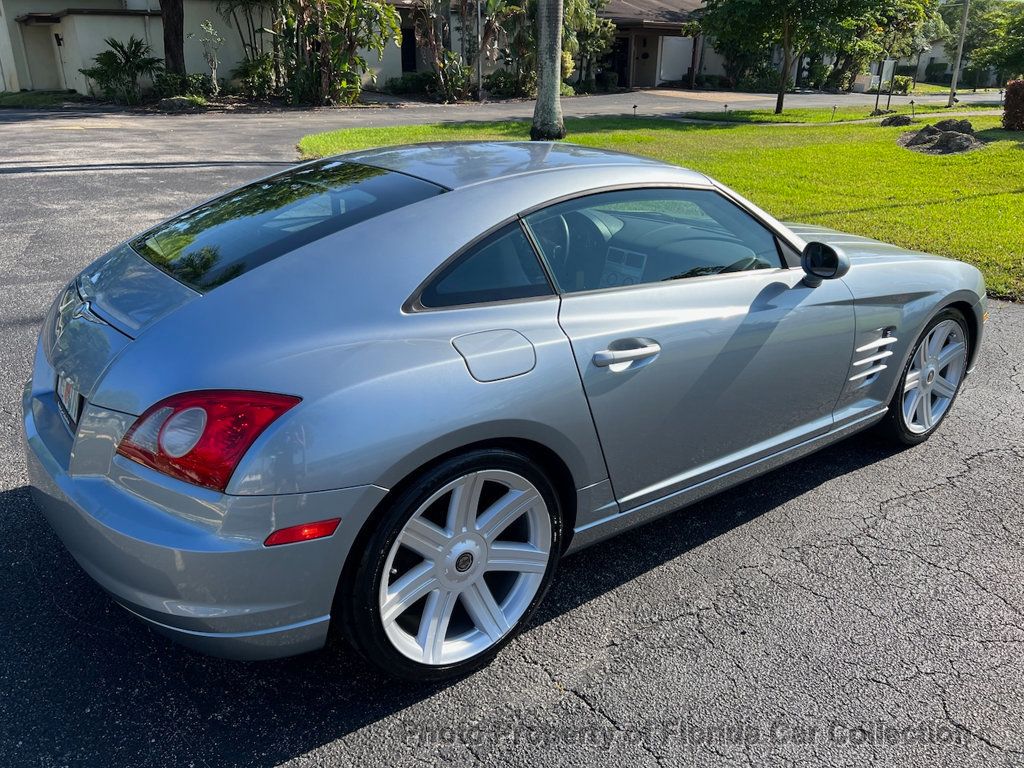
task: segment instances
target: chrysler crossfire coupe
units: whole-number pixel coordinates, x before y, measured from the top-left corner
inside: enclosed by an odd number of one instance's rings
[[[652,160],[558,143],[462,143],[383,148],[303,164],[225,194],[153,227],[101,257],[61,290],[44,320],[23,402],[30,475],[41,510],[82,568],[129,611],[160,632],[209,653],[247,660],[317,650],[336,632],[392,675],[428,681],[463,674],[487,662],[530,620],[563,556],[876,425],[904,445],[920,443],[940,427],[977,357],[987,305],[982,277],[971,265],[817,227],[783,224],[708,176]]]

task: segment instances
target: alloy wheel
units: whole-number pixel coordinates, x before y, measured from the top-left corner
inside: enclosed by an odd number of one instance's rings
[[[944,416],[957,392],[965,370],[967,358],[967,347],[963,328],[955,320],[944,320],[933,327],[915,350],[905,378],[902,402],[902,418],[907,429],[914,434],[922,434],[931,430]]]
[[[398,651],[415,662],[431,665],[453,664],[485,652],[516,626],[541,588],[551,558],[552,536],[550,513],[541,493],[531,482],[519,474],[504,470],[475,471],[449,482],[421,504],[403,526],[386,558],[378,596],[380,616],[387,637]]]

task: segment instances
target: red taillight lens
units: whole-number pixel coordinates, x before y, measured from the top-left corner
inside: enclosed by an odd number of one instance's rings
[[[272,546],[307,541],[333,535],[340,522],[340,518],[336,518],[293,526],[277,530],[270,534],[264,542],[265,546]]]
[[[204,390],[171,396],[149,408],[131,427],[118,446],[118,453],[170,476],[223,492],[242,457],[255,440],[272,422],[299,402],[302,398],[269,393],[229,390]]]

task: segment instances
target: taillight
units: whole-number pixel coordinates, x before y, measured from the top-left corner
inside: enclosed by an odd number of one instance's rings
[[[117,453],[173,477],[223,492],[240,460],[259,435],[277,418],[300,402],[301,398],[269,393],[232,390],[205,390],[174,395],[154,405],[139,417],[120,442]]]

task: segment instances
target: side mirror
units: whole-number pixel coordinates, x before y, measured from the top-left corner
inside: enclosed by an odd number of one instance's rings
[[[802,282],[809,287],[818,287],[823,280],[840,278],[847,274],[850,268],[849,258],[842,249],[820,242],[810,242],[804,249],[801,260],[802,267],[806,274]]]

